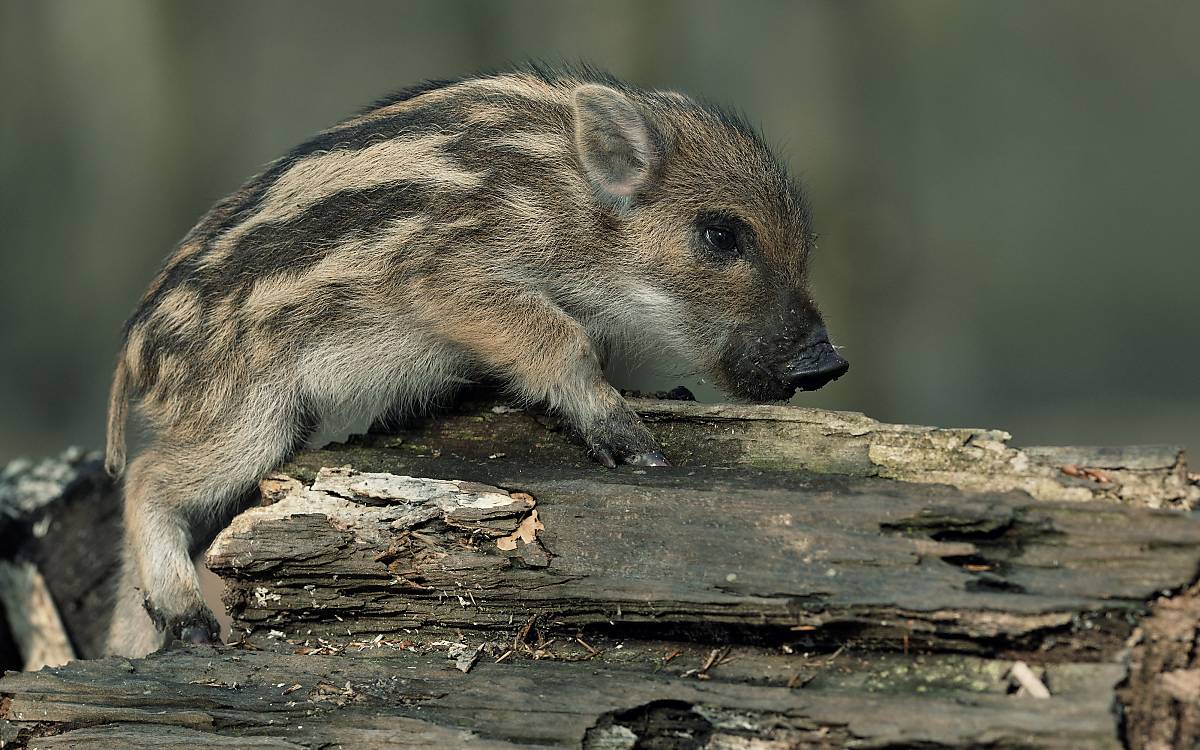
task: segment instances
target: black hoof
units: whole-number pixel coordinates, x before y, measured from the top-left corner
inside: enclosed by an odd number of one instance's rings
[[[182,628],[179,635],[179,640],[185,644],[200,645],[213,645],[219,640],[218,636],[214,635],[207,626],[197,625]]]
[[[595,446],[588,452],[592,459],[606,468],[615,468],[617,464],[611,452],[607,449],[601,446]]]
[[[627,459],[627,463],[637,466],[654,467],[665,467],[671,465],[662,452],[656,450],[635,455]]]
[[[167,643],[168,647],[175,646],[206,645],[218,645],[220,641],[220,627],[213,615],[206,608],[186,616],[173,619],[166,622]]]

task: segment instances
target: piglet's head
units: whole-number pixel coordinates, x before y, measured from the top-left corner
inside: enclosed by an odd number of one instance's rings
[[[674,93],[644,93],[588,83],[574,90],[575,149],[613,247],[613,268],[623,276],[622,293],[612,299],[613,315],[648,338],[677,350],[710,375],[734,397],[754,401],[783,401],[799,390],[815,390],[845,374],[850,366],[831,342],[824,321],[809,292],[807,265],[815,244],[807,198],[755,132],[738,117]]]

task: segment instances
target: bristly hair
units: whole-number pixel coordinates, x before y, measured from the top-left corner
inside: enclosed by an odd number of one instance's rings
[[[374,100],[371,104],[359,110],[356,114],[363,115],[377,109],[409,100],[424,94],[454,85],[479,76],[464,76],[459,78],[437,79],[431,79],[404,88]]]
[[[636,92],[644,96],[655,97],[656,90],[634,87],[605,70],[586,62],[573,62],[549,63],[543,60],[533,59],[506,68],[489,71],[463,79],[500,75],[507,73],[526,73],[552,85],[565,80],[602,84],[626,93]],[[789,190],[800,204],[806,204],[806,199],[797,189],[785,164],[769,146],[760,129],[752,124],[742,110],[715,102],[705,97],[688,93],[688,97],[697,108],[727,127],[757,142],[769,154],[781,177],[790,186]],[[676,107],[679,102],[671,101]]]
[[[655,90],[637,88],[614,76],[611,72],[587,62],[560,62],[554,63],[535,58],[516,63],[478,70],[473,73],[445,79],[431,79],[402,89],[377,99],[356,114],[365,114],[379,108],[409,100],[436,90],[461,83],[511,74],[527,74],[549,85],[570,81],[602,84],[627,93],[636,91],[645,94],[653,95]],[[740,110],[721,105],[703,97],[687,94],[700,109],[712,116],[726,126],[748,136],[763,141],[762,136],[758,129],[752,126]]]
[[[445,79],[432,79],[406,87],[377,99],[356,114],[365,114],[382,107],[399,103],[436,90],[462,83],[510,74],[525,74],[549,84],[570,80],[603,84],[622,90],[630,90],[629,86],[605,70],[587,63],[550,63],[540,59],[530,59],[525,61],[494,67],[479,69],[472,73]]]

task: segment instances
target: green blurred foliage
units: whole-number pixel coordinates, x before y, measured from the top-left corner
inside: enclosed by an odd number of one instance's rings
[[[481,1],[0,0],[0,458],[52,452],[69,443],[101,445],[105,397],[120,326],[163,257],[208,206],[285,149],[391,89],[528,59],[590,61],[640,85],[677,88],[741,108],[778,146],[812,193],[821,237],[813,283],[835,337],[854,366],[847,378],[797,402],[859,411],[890,421],[1003,427],[1022,444],[1172,442],[1200,447],[1197,177],[1200,172],[1200,3],[1111,1],[909,2]],[[615,379],[643,388],[675,385],[683,365],[656,373],[640,368]]]

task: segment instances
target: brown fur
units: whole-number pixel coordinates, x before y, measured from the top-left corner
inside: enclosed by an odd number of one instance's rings
[[[653,438],[603,376],[602,364],[612,346],[670,348],[748,399],[790,395],[786,355],[823,336],[823,327],[804,287],[811,232],[804,198],[756,134],[736,118],[677,93],[641,91],[601,75],[531,69],[426,87],[395,97],[320,134],[277,161],[202,218],[164,265],[128,323],[110,397],[108,467],[116,475],[124,468],[126,401],[133,398],[155,438],[129,466],[125,485],[128,535],[122,605],[110,638],[113,651],[138,656],[170,636],[211,636],[212,620],[202,601],[187,557],[254,483],[307,437],[314,425],[416,410],[461,383],[490,376],[508,383],[515,396],[559,411],[599,461],[664,464]],[[734,251],[719,250],[712,226],[739,238]]]

